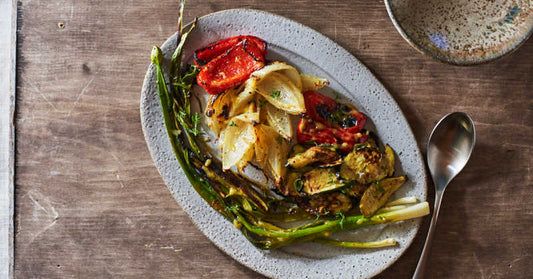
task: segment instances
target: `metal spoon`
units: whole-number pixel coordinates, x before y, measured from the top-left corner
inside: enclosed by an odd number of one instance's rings
[[[423,278],[425,264],[426,264],[438,216],[443,194],[448,184],[463,168],[469,159],[475,144],[475,128],[472,120],[467,114],[460,112],[454,112],[443,117],[437,124],[431,133],[427,148],[427,158],[430,171],[435,187],[435,196],[434,209],[429,230],[423,250],[414,274],[413,278],[418,279]]]

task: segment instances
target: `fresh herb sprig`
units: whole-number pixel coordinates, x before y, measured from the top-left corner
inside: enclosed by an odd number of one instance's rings
[[[272,90],[271,93],[271,97],[275,99],[278,99],[280,97],[281,91],[277,90]]]

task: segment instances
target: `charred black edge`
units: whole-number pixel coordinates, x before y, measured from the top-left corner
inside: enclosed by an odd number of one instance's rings
[[[222,108],[222,112],[217,116],[220,117],[224,117],[227,121],[229,118],[229,107],[226,103]]]
[[[250,55],[254,61],[259,62],[265,63],[264,62],[266,61],[263,59],[259,59],[253,54],[255,53],[246,50],[247,45],[249,41],[247,40],[249,39],[245,39],[243,42],[243,50],[245,53]],[[265,53],[266,55],[266,52]]]
[[[221,98],[225,94],[227,93],[223,92],[221,93],[216,95],[212,95],[211,99],[210,97],[208,103],[207,108],[212,107],[214,107],[215,102]],[[207,117],[211,117],[216,113],[215,109],[207,109],[205,114],[206,114]],[[224,114],[224,110],[222,113],[218,116],[223,116]],[[227,115],[226,118],[227,120]]]
[[[219,56],[224,56],[228,54],[233,48],[242,42],[244,42],[243,45],[243,49],[245,53],[249,53],[255,61],[260,62],[264,62],[266,61],[257,59],[253,53],[247,51],[246,48],[248,41],[250,41],[255,44],[260,43],[263,45],[263,51],[265,54],[265,58],[268,51],[268,46],[267,42],[260,38],[255,36],[247,35],[248,36],[243,36],[238,38],[234,46],[230,48],[224,53]],[[217,44],[216,42],[206,47],[196,51],[194,54],[195,60],[196,60],[200,61],[207,65],[207,62],[197,58],[197,53],[200,52],[207,50],[212,50]],[[249,38],[253,38],[253,40],[249,40]]]
[[[194,52],[194,57],[195,61],[199,61],[203,63],[203,64],[207,64],[208,61],[205,61],[197,57],[197,54],[207,50],[213,50],[216,46],[221,44],[221,42],[230,39],[230,38],[226,39],[225,39],[217,41],[203,48],[199,49]],[[238,36],[237,40],[235,44],[237,44],[243,41],[244,39],[239,36]],[[228,49],[228,50],[232,48],[233,48],[233,46]],[[223,54],[224,52],[220,53]],[[215,56],[213,59],[216,58]]]
[[[201,161],[194,157],[192,160],[193,163],[195,167],[194,169],[204,180],[208,181],[210,186],[214,188],[214,190],[218,192],[221,197],[223,197],[226,195],[225,194],[219,186],[219,183],[214,182],[212,179],[210,179],[204,171],[201,171],[202,165],[203,165]]]
[[[194,54],[194,60],[198,66],[202,66],[206,64],[207,64],[207,62],[198,58],[197,55],[197,51],[195,51]]]

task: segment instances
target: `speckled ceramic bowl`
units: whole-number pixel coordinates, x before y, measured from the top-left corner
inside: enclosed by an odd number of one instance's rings
[[[258,250],[236,228],[208,205],[195,191],[183,173],[173,153],[165,128],[157,92],[155,67],[151,64],[145,76],[140,103],[142,126],[146,141],[155,164],[173,196],[202,232],[219,248],[238,261],[256,271],[273,278],[369,278],[384,270],[400,257],[412,242],[419,228],[420,219],[410,220],[384,225],[373,226],[335,236],[354,241],[368,241],[394,237],[399,243],[394,247],[379,249],[350,249],[326,246],[314,243],[305,243],[270,251]],[[197,28],[191,34],[184,49],[184,61],[191,63],[193,51],[214,41],[236,35],[251,34],[265,39],[269,44],[268,60],[279,59],[297,67],[302,72],[327,78],[331,81],[330,89],[340,93],[345,100],[350,102],[365,112],[374,124],[372,128],[383,142],[390,144],[398,154],[396,173],[408,175],[409,179],[395,194],[391,199],[408,196],[415,196],[424,202],[427,193],[426,176],[423,161],[415,139],[405,118],[397,104],[384,87],[362,63],[330,39],[311,29],[288,19],[264,12],[252,10],[228,10],[205,16],[199,19]],[[163,43],[162,50],[168,61],[176,46],[176,34]]]
[[[444,62],[460,65],[471,65],[489,62],[514,51],[530,37],[533,32],[533,1],[527,0],[385,0],[386,7],[394,25],[406,41],[421,52]]]

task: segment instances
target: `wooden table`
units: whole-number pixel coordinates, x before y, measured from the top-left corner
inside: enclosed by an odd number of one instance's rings
[[[41,1],[19,0],[17,62],[15,276],[19,278],[106,278],[110,277],[157,278],[258,278],[257,274],[228,257],[199,232],[170,195],[152,162],[142,134],[139,113],[139,98],[152,44],[160,44],[176,30],[178,1],[91,1],[87,0]],[[255,8],[285,16],[325,34],[359,58],[383,82],[405,113],[423,152],[428,135],[436,121],[450,111],[465,111],[473,117],[478,134],[478,141],[470,162],[449,188],[445,197],[428,267],[430,278],[525,278],[533,272],[533,197],[531,172],[533,127],[533,39],[512,55],[491,64],[472,67],[457,67],[436,62],[416,52],[398,34],[389,19],[382,1],[294,1],[189,1],[185,12],[186,22],[194,17],[229,8]],[[386,278],[410,278],[421,250],[428,223],[427,217],[424,227],[404,256],[378,277]]]

